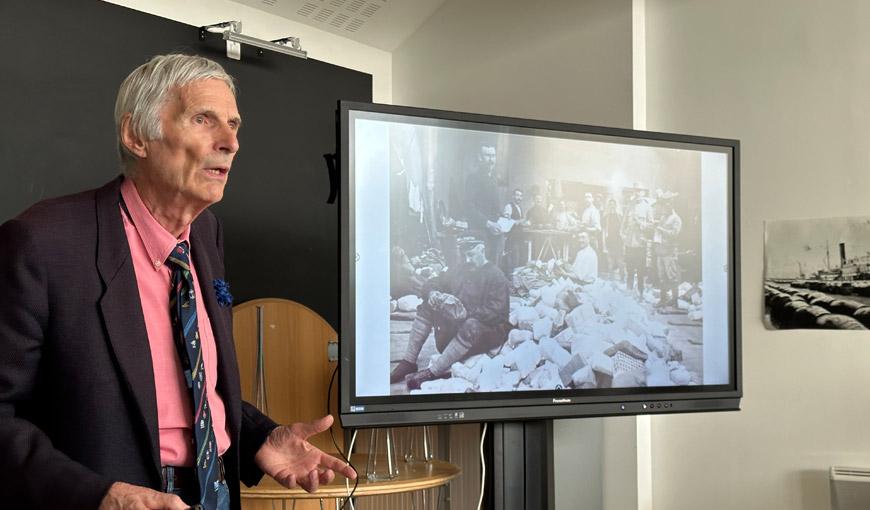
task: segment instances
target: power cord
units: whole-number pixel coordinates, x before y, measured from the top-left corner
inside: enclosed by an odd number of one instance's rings
[[[481,481],[479,501],[478,503],[477,510],[481,510],[484,495],[484,491],[486,475],[486,467],[484,453],[484,443],[487,431],[488,424],[484,422],[483,428],[481,433],[480,448],[480,456],[482,472],[481,473]]]
[[[350,502],[350,509],[355,510],[355,508],[351,497],[356,488],[358,481],[355,482],[353,490],[351,490],[349,481],[346,477],[345,481],[347,496],[346,501]],[[357,436],[358,430],[355,429],[352,435],[351,441],[347,451],[352,454],[353,449]]]
[[[329,431],[334,447],[341,457],[357,474],[352,490],[349,491],[347,497],[339,510],[344,510],[345,506],[350,502],[350,509],[354,509],[351,499],[357,489],[359,482],[359,474],[355,467],[347,456],[338,445],[334,432],[334,422]],[[337,363],[331,377],[327,392],[327,414],[331,414],[331,393],[338,369]],[[354,431],[348,453],[352,453],[352,448],[356,438],[356,431]],[[349,482],[346,479],[346,486],[349,486]]]

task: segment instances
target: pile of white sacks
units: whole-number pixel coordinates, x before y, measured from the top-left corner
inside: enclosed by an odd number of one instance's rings
[[[613,281],[601,281],[588,285],[578,285],[568,278],[557,278],[547,285],[530,290],[525,297],[511,297],[510,322],[513,327],[504,345],[493,352],[477,355],[451,366],[450,377],[427,382],[411,393],[447,393],[602,388],[687,385],[700,383],[702,375],[690,373],[682,362],[682,353],[668,341],[669,329],[666,325],[650,319],[647,310]]]
[[[696,321],[702,321],[703,317],[702,308],[703,310],[703,287],[701,283],[693,285],[687,282],[684,282],[679,285],[678,291],[681,297],[678,301],[678,308],[687,312],[689,319]]]

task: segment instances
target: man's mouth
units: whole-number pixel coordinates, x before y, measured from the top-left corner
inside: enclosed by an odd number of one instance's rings
[[[221,177],[225,176],[229,171],[229,167],[223,167],[219,166],[217,167],[213,167],[205,168],[206,173],[216,177]]]

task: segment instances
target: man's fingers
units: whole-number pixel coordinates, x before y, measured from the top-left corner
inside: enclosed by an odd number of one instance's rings
[[[309,492],[316,492],[319,488],[319,474],[316,469],[308,472],[308,480],[307,487],[304,489]]]
[[[349,464],[342,460],[327,454],[323,454],[319,464],[325,468],[330,469],[341,474],[350,479],[356,479],[356,473]]]
[[[117,482],[112,485],[101,503],[99,510],[186,510],[190,507],[182,501],[178,496],[157,491],[145,487],[137,486],[121,482]]]
[[[278,481],[287,488],[290,489],[297,487],[296,479],[295,475],[291,474],[281,480]]]
[[[327,415],[319,419],[305,423],[298,424],[300,433],[306,438],[318,434],[327,430],[330,428],[333,422],[333,418],[331,415]]]
[[[154,507],[155,510],[187,510],[191,507],[180,498],[176,495],[172,494],[159,493],[159,506]]]
[[[319,473],[319,481],[321,485],[329,484],[334,480],[335,476],[335,472],[330,469],[326,469]]]

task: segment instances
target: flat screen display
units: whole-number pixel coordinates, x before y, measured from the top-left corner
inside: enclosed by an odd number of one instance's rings
[[[736,196],[738,141],[359,103],[340,104],[342,253],[341,416],[345,425],[358,426],[737,409],[740,389]]]

